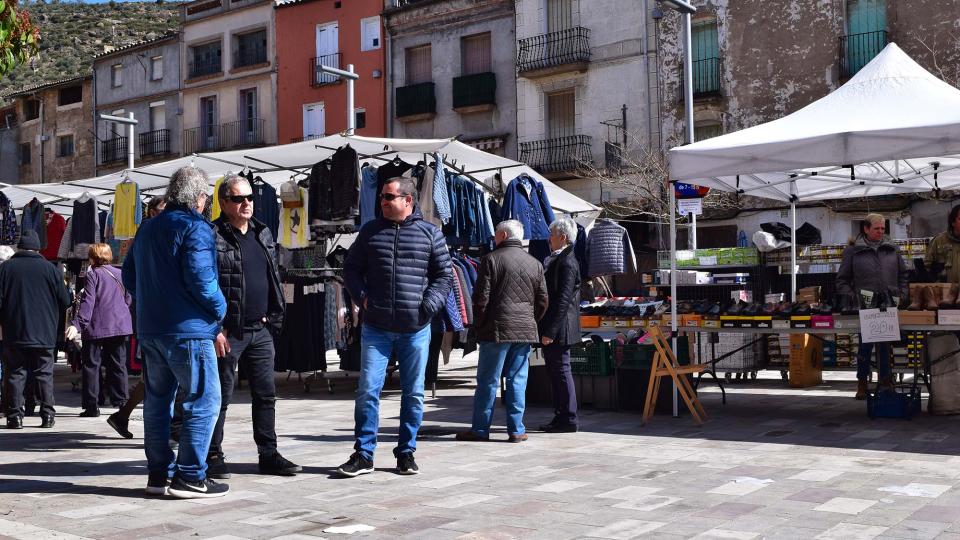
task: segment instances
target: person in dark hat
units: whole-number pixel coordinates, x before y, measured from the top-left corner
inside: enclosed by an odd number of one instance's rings
[[[53,374],[58,325],[70,303],[70,294],[59,271],[39,254],[41,243],[35,231],[25,229],[20,237],[18,252],[0,267],[0,326],[4,335],[3,365],[4,383],[10,394],[5,398],[7,427],[11,429],[21,429],[23,425],[23,393],[28,370],[34,373],[36,380],[43,428],[53,428],[55,420]]]

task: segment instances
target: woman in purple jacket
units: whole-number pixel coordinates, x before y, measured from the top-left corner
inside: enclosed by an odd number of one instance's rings
[[[128,338],[132,333],[132,321],[129,306],[131,298],[122,284],[121,270],[109,264],[114,260],[110,245],[99,243],[90,246],[89,251],[90,268],[86,271],[86,279],[76,314],[67,331],[68,339],[79,333],[82,339],[82,411],[80,417],[99,417],[98,401],[101,364],[106,368],[107,394],[113,406],[122,407],[128,399],[126,352]]]

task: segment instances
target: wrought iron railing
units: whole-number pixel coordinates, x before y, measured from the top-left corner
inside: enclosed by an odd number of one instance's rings
[[[840,75],[842,79],[848,79],[854,75],[880,52],[888,43],[888,32],[884,30],[840,36],[839,41],[839,57]]]
[[[305,141],[310,140],[321,138],[325,136],[324,134],[316,134],[314,135],[310,135],[302,137],[291,138],[289,143],[297,143]]]
[[[264,144],[264,135],[265,119],[252,118],[228,123],[204,126],[184,130],[184,154],[190,154],[196,152],[209,152],[249,146],[256,146]]]
[[[700,97],[719,94],[721,89],[721,62],[720,58],[713,57],[694,61],[692,65],[693,79],[693,94],[695,98]]]
[[[520,161],[543,173],[562,172],[574,171],[586,164],[592,163],[591,137],[586,135],[575,135],[563,137],[520,143]]]
[[[340,70],[341,53],[334,53],[317,57],[311,58],[309,66],[310,85],[315,87],[334,83],[338,81],[339,77],[333,74],[325,73],[320,70],[320,66],[332,67]]]
[[[101,158],[100,163],[105,164],[125,160],[127,157],[127,137],[121,136],[101,141]]]
[[[490,72],[481,73],[457,77],[453,79],[453,107],[457,108],[492,104],[496,104],[496,77],[494,73]]]
[[[222,71],[222,62],[220,58],[193,58],[189,64],[189,77],[192,78],[218,73]]]
[[[518,55],[517,64],[519,73],[548,68],[573,63],[588,62],[591,55],[589,40],[589,29],[577,26],[563,30],[518,40]]]
[[[436,109],[435,86],[433,82],[427,82],[395,88],[396,117],[400,118],[414,115],[423,114],[434,113]]]
[[[140,157],[169,154],[170,152],[170,129],[161,129],[139,134]]]
[[[265,44],[260,43],[252,46],[249,46],[235,52],[234,56],[233,67],[237,68],[265,63],[267,62],[267,49]]]

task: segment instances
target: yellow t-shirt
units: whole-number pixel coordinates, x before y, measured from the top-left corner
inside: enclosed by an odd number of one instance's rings
[[[113,208],[113,238],[120,240],[132,238],[135,236],[142,217],[141,205],[138,184],[131,182],[122,182],[115,187],[115,192]]]
[[[212,198],[211,216],[211,220],[216,220],[220,216],[221,212],[218,195],[220,186],[224,180],[223,176],[215,182]]]
[[[299,187],[301,206],[295,206],[289,202],[284,204],[281,214],[279,236],[280,234],[280,245],[288,249],[295,249],[308,247],[310,238],[309,230],[308,209],[308,201],[307,190]]]

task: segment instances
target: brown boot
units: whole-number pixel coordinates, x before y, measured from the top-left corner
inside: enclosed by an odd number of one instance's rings
[[[858,384],[857,391],[855,397],[856,400],[865,400],[867,396],[868,392],[868,381],[865,379],[858,379]]]
[[[923,306],[922,301],[921,287],[914,284],[909,284],[909,295],[910,305],[905,309],[912,311],[917,311],[922,310]]]
[[[940,297],[937,290],[934,286],[925,286],[923,289],[923,297],[922,301],[924,310],[931,311],[936,311],[938,308],[938,301]]]
[[[940,293],[938,303],[939,309],[952,309],[955,303],[957,295],[956,284],[949,285],[947,284],[939,284]]]

